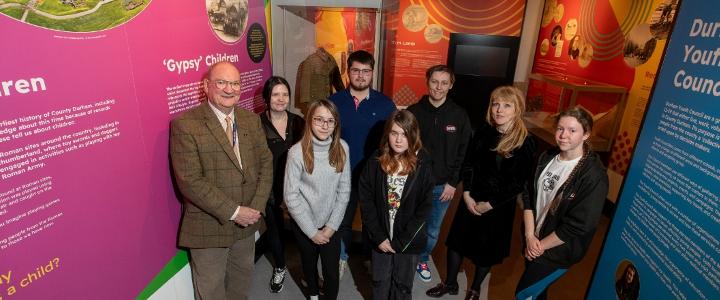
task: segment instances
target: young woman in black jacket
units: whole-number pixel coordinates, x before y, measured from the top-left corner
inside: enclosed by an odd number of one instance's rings
[[[287,273],[285,257],[285,245],[283,240],[284,224],[284,210],[281,206],[284,201],[283,194],[283,187],[287,153],[290,147],[301,139],[304,128],[304,119],[300,116],[287,111],[288,106],[291,95],[289,83],[283,77],[273,76],[264,83],[262,94],[267,109],[259,115],[266,135],[268,146],[273,156],[273,183],[272,190],[266,206],[265,218],[267,229],[264,235],[265,242],[275,264],[269,286],[271,293],[277,293],[282,290]]]
[[[408,110],[394,112],[386,123],[379,150],[367,163],[359,180],[359,195],[363,224],[374,247],[371,255],[372,263],[373,299],[411,299],[411,294],[415,270],[419,255],[426,245],[426,228],[425,223],[432,207],[432,189],[434,185],[428,157],[423,153],[416,119]]]
[[[592,116],[582,108],[575,107],[560,113],[556,123],[555,138],[558,147],[542,154],[539,159],[534,178],[530,185],[529,192],[524,195],[524,223],[526,268],[516,289],[516,299],[547,299],[546,291],[549,286],[566,272],[568,268],[583,258],[591,242],[599,221],[608,190],[608,179],[605,168],[597,154],[591,151],[587,141],[592,132]]]
[[[495,89],[491,95],[490,105],[486,113],[486,124],[477,130],[468,149],[461,172],[464,190],[463,203],[459,205],[446,241],[447,248],[447,275],[445,281],[430,289],[425,293],[431,297],[440,297],[448,293],[453,295],[458,293],[457,276],[464,258],[469,258],[475,264],[475,275],[464,299],[479,299],[480,285],[493,265],[500,263],[509,255],[517,197],[521,194],[532,171],[535,148],[534,140],[530,137],[522,119],[525,103],[523,95],[517,88],[510,86],[502,86]]]

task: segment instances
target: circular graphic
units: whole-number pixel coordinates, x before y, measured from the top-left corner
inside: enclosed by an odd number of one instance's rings
[[[559,22],[562,18],[564,14],[564,6],[563,4],[559,4],[555,9],[554,14],[554,18],[555,22]]]
[[[261,25],[257,23],[254,23],[249,27],[246,41],[247,47],[247,53],[251,60],[255,63],[259,63],[264,57],[267,47],[267,39],[265,31]]]
[[[59,0],[49,1],[26,0],[4,1],[0,0],[0,14],[17,20],[21,22],[44,28],[68,32],[93,32],[105,30],[117,27],[128,22],[146,8],[151,0],[125,0],[119,1],[105,0],[101,1],[83,0]]]
[[[558,42],[562,39],[562,28],[560,25],[556,25],[553,29],[550,36],[551,44],[553,47],[557,46]]]
[[[626,300],[634,300],[638,299],[640,288],[640,275],[635,265],[630,261],[624,258],[618,265],[615,272],[615,290],[617,299]]]
[[[405,28],[409,31],[413,32],[417,32],[421,30],[426,26],[428,18],[427,12],[423,6],[417,5],[409,5],[404,11],[402,17],[402,22]]]
[[[206,8],[211,28],[217,37],[223,41],[229,43],[234,43],[240,40],[247,26],[248,14],[248,0],[206,0]]]
[[[544,39],[541,43],[540,48],[540,54],[543,56],[545,56],[547,53],[550,47],[550,43],[548,39]]]
[[[429,43],[433,44],[438,42],[441,40],[443,32],[442,28],[437,24],[430,24],[425,28],[424,33],[425,40]]]
[[[580,46],[580,52],[578,56],[578,65],[583,68],[587,67],[589,65],[593,58],[593,48],[591,44],[589,43],[582,42]]]
[[[555,13],[555,9],[557,4],[556,0],[549,0],[545,2],[545,3],[541,25],[543,27],[544,27],[550,24],[550,23],[554,17]]]
[[[565,40],[569,40],[568,41],[573,39],[577,32],[577,20],[573,18],[573,19],[568,20],[568,21],[565,26]]]
[[[650,29],[653,35],[657,39],[666,39],[672,26],[672,23],[676,13],[677,4],[674,3],[678,1],[671,0],[667,0],[657,6],[652,15],[650,23]]]
[[[632,29],[626,38],[623,50],[623,54],[626,64],[632,67],[636,67],[647,62],[654,50],[657,42],[654,37],[650,29],[650,24],[639,24]]]

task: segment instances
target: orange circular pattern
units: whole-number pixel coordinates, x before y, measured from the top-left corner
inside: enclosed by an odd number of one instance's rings
[[[443,30],[443,38],[448,39],[451,32],[459,32],[479,34],[514,36],[519,36],[521,31],[523,16],[525,8],[525,1],[513,0],[464,1],[460,3],[456,0],[439,1],[423,0],[411,0],[410,3],[421,5],[428,11],[429,23],[438,24]]]

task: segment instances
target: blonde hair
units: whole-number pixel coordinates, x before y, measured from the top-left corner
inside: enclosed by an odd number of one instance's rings
[[[529,133],[522,119],[525,109],[525,100],[523,94],[518,88],[511,86],[500,86],[491,93],[489,106],[486,115],[487,122],[495,127],[497,125],[492,117],[492,101],[502,101],[514,103],[515,113],[514,118],[510,122],[504,134],[502,135],[498,144],[493,150],[502,156],[508,158],[512,156],[511,152],[515,149],[521,147]]]
[[[305,116],[305,125],[303,137],[301,141],[301,146],[305,167],[308,174],[312,174],[314,167],[314,156],[312,140],[314,136],[312,129],[313,116],[316,110],[320,107],[325,107],[331,114],[335,120],[335,127],[332,134],[332,141],[329,150],[329,164],[334,167],[337,173],[341,173],[344,168],[347,154],[341,144],[340,131],[340,121],[338,112],[336,107],[331,101],[323,99],[324,100],[318,100],[311,103]]]

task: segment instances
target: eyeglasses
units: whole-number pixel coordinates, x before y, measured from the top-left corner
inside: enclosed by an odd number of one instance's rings
[[[225,89],[228,85],[230,86],[232,90],[237,91],[241,89],[241,85],[240,81],[234,81],[218,80],[214,80],[213,82],[216,88],[220,89],[221,90]]]
[[[372,73],[373,71],[373,69],[362,69],[352,68],[348,70],[351,75],[358,75],[362,74],[362,75],[366,76]]]
[[[326,126],[330,128],[334,128],[336,124],[336,123],[335,119],[324,119],[320,117],[313,117],[312,120],[314,125],[319,127]]]

